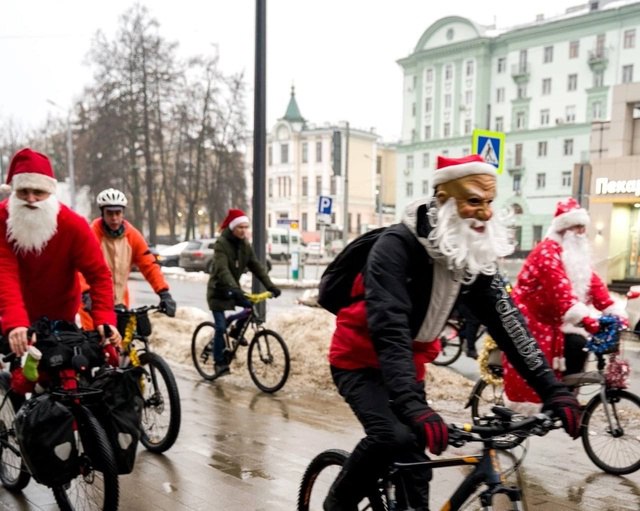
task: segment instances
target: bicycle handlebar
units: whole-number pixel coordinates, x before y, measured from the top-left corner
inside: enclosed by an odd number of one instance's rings
[[[127,308],[123,305],[118,305],[120,306],[116,306],[116,312],[124,313],[137,314],[145,313],[154,310],[158,310],[159,312],[166,313],[163,309],[161,309],[159,305],[144,305],[139,307],[133,308]]]
[[[269,291],[263,291],[265,292],[257,293],[251,293],[245,294],[245,296],[252,304],[256,304],[264,301],[268,299],[273,297],[273,294]]]

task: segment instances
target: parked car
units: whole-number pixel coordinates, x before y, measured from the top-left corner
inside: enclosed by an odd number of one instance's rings
[[[212,268],[215,239],[199,239],[197,240],[190,240],[180,254],[179,259],[179,266],[183,268],[187,271],[201,271],[210,272]]]
[[[300,253],[302,248],[300,235],[298,231],[285,228],[278,227],[276,228],[268,228],[267,233],[266,255],[272,260],[286,261],[290,259],[293,252]]]
[[[157,252],[156,256],[158,261],[161,266],[170,267],[175,267],[179,266],[179,257],[181,253],[187,246],[189,242],[188,241],[178,242],[177,244],[162,248]]]
[[[321,259],[325,257],[325,251],[321,249],[321,246],[320,242],[309,242],[304,245],[302,251],[303,255],[303,259],[306,260]]]

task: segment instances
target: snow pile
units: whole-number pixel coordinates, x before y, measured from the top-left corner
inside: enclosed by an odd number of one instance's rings
[[[291,355],[291,372],[288,380],[281,393],[307,392],[336,393],[335,387],[331,378],[327,357],[329,346],[335,323],[335,317],[323,309],[300,306],[289,311],[268,317],[266,327],[279,332],[287,344]],[[153,333],[151,337],[152,349],[167,359],[193,367],[190,350],[191,336],[197,325],[203,321],[212,321],[211,314],[196,308],[180,307],[175,318],[169,318],[161,314],[152,314]],[[450,408],[459,409],[467,400],[471,390],[472,382],[449,369],[429,365],[427,373],[427,383],[428,395],[435,408],[443,410]],[[246,369],[246,349],[241,350],[237,359],[232,362],[232,374],[224,377],[224,381],[244,387],[253,387],[252,382]]]

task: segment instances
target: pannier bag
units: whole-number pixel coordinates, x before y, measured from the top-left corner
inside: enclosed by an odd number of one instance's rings
[[[135,314],[136,318],[136,328],[135,330],[138,335],[145,337],[151,336],[152,329],[150,320],[147,311],[141,312]],[[117,329],[123,338],[125,335],[126,327],[130,318],[134,313],[129,311],[122,306],[116,306],[117,324]]]
[[[77,476],[79,472],[78,453],[74,433],[74,418],[70,410],[59,402],[54,400],[49,394],[43,394],[26,401],[19,410],[15,418],[15,428],[17,439],[23,459],[35,480],[41,484],[48,486],[57,486],[65,484]]]
[[[133,470],[135,462],[137,446],[140,438],[141,418],[144,403],[139,384],[140,378],[147,372],[141,367],[131,367],[126,369],[114,368],[107,368],[99,372],[90,387],[103,390],[102,399],[89,407],[104,428],[113,450],[119,474],[128,474]]]

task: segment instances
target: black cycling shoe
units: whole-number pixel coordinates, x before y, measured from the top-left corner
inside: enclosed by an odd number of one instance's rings
[[[228,364],[220,363],[215,363],[214,365],[214,369],[216,378],[219,377],[223,376],[227,374],[230,374],[230,369]]]

